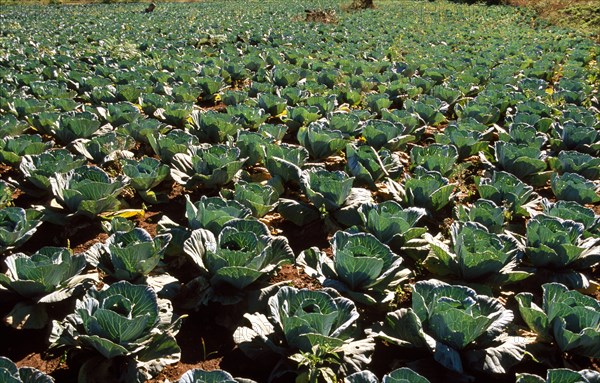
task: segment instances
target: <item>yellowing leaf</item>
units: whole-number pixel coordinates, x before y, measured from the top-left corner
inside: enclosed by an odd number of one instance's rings
[[[105,219],[109,220],[116,217],[125,218],[143,218],[146,212],[142,209],[124,209],[114,212],[110,212],[99,215],[104,219]]]

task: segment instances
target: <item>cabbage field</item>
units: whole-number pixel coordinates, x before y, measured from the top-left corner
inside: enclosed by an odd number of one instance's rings
[[[586,36],[549,25],[525,9],[439,1],[376,1],[376,8],[350,12],[337,1],[211,1],[183,4],[160,3],[149,13],[146,4],[16,5],[0,7],[0,317],[0,382],[234,382],[587,383],[600,382],[600,46]]]

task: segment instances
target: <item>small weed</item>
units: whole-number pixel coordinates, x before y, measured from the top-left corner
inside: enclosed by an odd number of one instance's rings
[[[64,351],[60,358],[59,363],[62,365],[66,364],[68,356],[67,351]]]
[[[203,356],[203,361],[207,361],[212,355],[215,355],[219,353],[216,351],[207,352],[206,344],[204,339],[205,338],[201,337],[201,341]]]
[[[300,352],[289,357],[294,361],[297,362],[299,367],[307,367],[309,371],[305,371],[297,377],[296,382],[309,383],[317,383],[319,382],[334,383],[338,381],[335,373],[331,367],[327,365],[341,365],[342,361],[335,348],[325,345],[315,345],[310,352]]]

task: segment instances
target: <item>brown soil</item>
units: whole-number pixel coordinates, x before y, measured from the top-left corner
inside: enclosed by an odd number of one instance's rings
[[[157,224],[161,216],[161,213],[156,211],[148,211],[144,213],[144,217],[140,217],[136,218],[136,226],[145,230],[153,237],[157,235]]]
[[[343,155],[341,156],[331,156],[327,158],[323,161],[327,170],[332,171],[343,171],[345,168],[346,164],[346,160],[344,156]]]
[[[65,359],[61,357],[49,357],[39,353],[31,353],[16,363],[18,367],[30,367],[35,368],[58,379],[58,377],[68,375],[69,373],[69,367],[66,363]]]
[[[305,9],[305,21],[309,22],[332,23],[337,23],[338,19],[337,15],[334,9]]]
[[[225,112],[227,106],[222,102],[215,103],[211,101],[206,101],[198,100],[198,104],[204,111],[208,111],[210,110],[218,112]]]
[[[104,233],[98,233],[95,237],[91,239],[79,244],[72,248],[74,254],[77,254],[83,252],[87,250],[92,246],[97,243],[101,243],[105,242],[108,238],[108,234]]]
[[[222,357],[218,358],[210,359],[199,363],[193,364],[184,363],[180,362],[176,364],[165,367],[161,373],[153,379],[146,382],[149,383],[162,383],[167,381],[171,382],[175,382],[179,380],[183,374],[190,370],[195,369],[201,369],[207,371],[212,371],[216,370],[221,369],[220,365],[222,361]]]
[[[311,290],[317,290],[322,287],[320,283],[315,279],[309,276],[300,268],[290,265],[284,265],[279,272],[275,276],[271,278],[270,283],[271,284],[282,282],[288,282],[292,286],[296,288],[301,289],[305,288]]]
[[[0,163],[0,175],[4,177],[5,174],[11,172],[12,169],[14,169],[10,166],[3,163]]]

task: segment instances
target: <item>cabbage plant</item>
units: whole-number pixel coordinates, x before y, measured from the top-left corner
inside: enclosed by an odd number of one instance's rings
[[[116,94],[118,101],[125,101],[131,103],[139,103],[141,94],[144,90],[143,85],[146,82],[138,81],[132,83],[126,84],[117,84],[116,89]],[[142,110],[141,106],[138,110],[138,114]]]
[[[188,195],[186,195],[186,211],[185,215],[187,219],[189,228],[193,230],[200,229],[207,229],[217,236],[226,223],[234,219],[241,219],[249,217],[252,211],[238,202],[233,200],[228,200],[218,197],[210,197],[202,196],[197,202],[192,202]]]
[[[391,200],[375,204],[364,204],[358,208],[358,212],[362,221],[361,228],[365,231],[372,234],[383,243],[388,245],[395,250],[399,250],[410,241],[420,237],[428,230],[424,227],[418,227],[417,224],[427,214],[425,209],[414,207],[404,208],[395,201]]]
[[[44,142],[42,138],[39,134],[25,134],[20,136],[10,137],[6,137],[0,138],[0,162],[15,166],[19,164],[23,156],[28,155],[36,155],[44,152],[50,149],[54,145],[53,141]]]
[[[423,263],[426,268],[436,276],[455,278],[462,281],[481,284],[493,288],[497,288],[506,284],[515,283],[528,277],[532,274],[523,269],[519,270],[518,265],[523,255],[516,240],[506,235],[490,233],[485,227],[475,222],[468,222],[464,223],[453,223],[450,228],[451,240],[451,247],[438,238],[427,233],[423,236],[429,243],[430,251]]]
[[[341,74],[339,70],[335,69],[322,69],[317,75],[317,81],[318,83],[326,86],[327,88],[332,89],[335,85],[341,81]]]
[[[134,154],[130,150],[135,144],[134,139],[128,135],[124,135],[113,132],[109,132],[104,134],[96,136],[90,139],[80,139],[73,142],[72,146],[75,151],[94,163],[100,165],[123,158],[133,158]]]
[[[200,369],[192,369],[183,374],[177,383],[255,383],[253,380],[241,378],[235,378],[229,373],[223,370],[217,370],[207,371]]]
[[[84,112],[72,113],[65,115],[61,115],[58,124],[54,125],[54,131],[46,132],[57,138],[57,140],[64,144],[69,144],[76,139],[81,138],[90,138],[95,132],[99,130],[101,124],[96,115],[87,111]]]
[[[516,383],[596,383],[600,382],[600,373],[592,370],[586,370],[576,371],[565,368],[558,369],[548,369],[545,379],[537,375],[526,373],[518,373],[516,376]]]
[[[405,202],[408,206],[415,206],[424,208],[431,213],[435,212],[441,209],[453,200],[453,192],[455,185],[450,183],[449,180],[440,173],[436,171],[428,171],[421,167],[417,167],[413,173],[413,177],[407,177],[404,184],[405,194],[404,198]]]
[[[237,124],[237,120],[228,114],[220,113],[214,111],[202,112],[196,110],[191,113],[190,133],[196,136],[203,142],[220,143],[225,142],[228,137],[235,137],[242,126]]]
[[[155,111],[153,115],[168,124],[170,124],[176,127],[183,128],[187,122],[190,116],[194,106],[190,103],[182,102],[175,102],[173,103],[167,103],[164,108],[160,108]]]
[[[484,132],[469,129],[467,125],[463,124],[450,124],[443,132],[435,137],[437,143],[449,145],[450,143],[457,148],[457,153],[459,158],[463,159],[481,152],[487,152],[489,143],[484,138]]]
[[[240,302],[244,296],[244,290],[261,279],[264,280],[274,273],[281,265],[292,263],[294,259],[294,254],[285,237],[279,236],[272,236],[266,225],[259,221],[247,219],[235,219],[224,224],[222,229],[216,238],[211,231],[203,229],[194,230],[184,244],[184,251],[200,270],[200,275],[184,287],[184,306],[195,307],[214,301],[224,304],[234,304]]]
[[[287,100],[287,104],[291,107],[295,107],[304,102],[309,95],[309,92],[303,89],[297,88],[299,87],[295,87],[289,86],[291,87],[286,87],[280,90],[280,95]],[[319,109],[315,108],[317,112],[317,114]],[[288,109],[289,114],[290,109]],[[317,117],[315,120],[319,118]]]
[[[360,371],[362,367],[369,363],[375,345],[371,338],[361,339],[357,326],[359,315],[354,303],[349,299],[341,297],[335,290],[327,288],[315,291],[284,286],[268,299],[267,315],[261,313],[245,314],[246,320],[250,323],[250,327],[238,327],[234,333],[234,341],[247,356],[258,361],[274,357],[286,358],[298,353],[313,355],[315,359],[314,368],[331,368],[336,375],[346,375]],[[305,372],[295,366],[291,366],[285,359],[281,359],[271,374],[272,379],[287,373],[297,374]],[[293,362],[301,359],[294,357]]]
[[[33,209],[25,209],[18,207],[5,207],[0,210],[0,253],[19,247],[29,239],[36,232],[38,227],[42,224],[42,213]]]
[[[265,147],[269,145],[273,144],[273,139],[258,132],[254,132],[243,130],[237,132],[237,138],[235,141],[235,146],[240,149],[240,156],[247,158],[247,165],[253,165],[257,164],[264,165],[265,161]],[[262,125],[262,127],[267,125]]]
[[[253,183],[248,183],[241,181],[235,184],[233,193],[234,199],[251,210],[254,217],[261,218],[274,209],[277,205],[279,194],[275,187],[269,184]]]
[[[409,99],[405,101],[404,106],[407,111],[411,113],[416,113],[425,124],[432,126],[438,125],[446,120],[443,111],[448,108],[448,105],[435,97],[427,96],[421,96],[420,100],[416,101]]]
[[[444,367],[458,373],[464,373],[470,370],[503,375],[523,358],[523,350],[520,346],[516,337],[507,337],[506,328],[513,320],[513,312],[504,308],[497,300],[484,295],[479,295],[473,290],[467,287],[447,284],[436,280],[418,281],[414,286],[412,297],[412,308],[400,309],[387,314],[385,320],[372,328],[375,335],[393,344],[406,348],[428,350],[436,361]]]
[[[302,77],[302,72],[294,66],[288,66],[278,65],[272,69],[273,79],[273,83],[278,86],[284,88],[293,87]]]
[[[237,118],[238,123],[245,129],[255,130],[268,119],[269,115],[267,115],[263,109],[243,104],[241,104],[234,106],[227,106],[227,114]]]
[[[552,176],[550,184],[553,193],[559,200],[574,201],[578,202],[581,204],[591,204],[600,202],[600,187],[593,182],[578,174],[574,173],[566,173],[559,175],[555,173]]]
[[[409,142],[415,141],[415,136],[411,134],[409,129],[400,122],[393,122],[384,120],[370,119],[364,125],[362,131],[362,136],[367,144],[378,150],[384,147],[393,151],[401,149]]]
[[[410,368],[403,367],[395,370],[383,376],[382,383],[430,383],[428,379],[410,369]]]
[[[558,145],[560,149],[575,150],[592,154],[598,152],[600,144],[600,136],[596,128],[584,122],[576,122],[572,120],[568,120],[560,124],[555,122],[552,126],[554,135],[558,138]]]
[[[248,93],[244,91],[231,90],[227,90],[222,93],[221,98],[223,102],[226,106],[233,106],[244,103],[248,98]]]
[[[45,100],[39,100],[35,98],[23,97],[17,97],[11,102],[6,102],[9,100],[3,99],[3,109],[7,111],[21,119],[28,115],[44,112],[50,108],[49,103]],[[24,81],[20,81],[24,78],[22,77],[35,76],[35,80],[40,80],[38,75],[24,73],[20,76],[21,80],[17,82],[21,85],[25,85],[30,84],[29,78]]]
[[[284,122],[290,129],[294,130],[304,126],[307,126],[312,123],[316,121],[321,117],[317,107],[307,107],[297,106],[289,109],[287,114],[284,118]]]
[[[309,155],[308,151],[302,146],[295,146],[283,143],[279,145],[272,144],[265,147],[265,165],[271,175],[274,177],[278,176],[285,182],[293,181],[299,184],[302,172],[301,170],[305,163],[308,159]]]
[[[331,113],[328,117],[328,123],[330,128],[334,130],[338,130],[342,132],[345,136],[350,137],[354,137],[358,135],[362,131],[362,127],[360,123],[360,117],[356,114],[351,112],[349,113],[337,112],[335,113]]]
[[[91,275],[80,275],[86,265],[85,257],[81,254],[73,255],[67,248],[43,247],[30,256],[20,253],[8,256],[5,261],[8,271],[4,274],[0,274],[0,284],[13,294],[20,296],[19,301],[5,317],[5,322],[16,328],[31,329],[42,329],[49,323],[49,304],[62,301],[71,297],[78,289],[84,289],[84,282],[88,282],[95,277]]]
[[[273,141],[277,142],[281,142],[285,136],[288,132],[288,127],[282,124],[263,124],[258,128],[257,133],[266,138]]]
[[[330,171],[319,168],[312,168],[301,172],[301,186],[311,203],[295,200],[280,198],[278,205],[278,211],[285,219],[289,220],[299,227],[323,218],[328,225],[348,227],[360,224],[360,218],[358,214],[358,209],[362,204],[373,202],[371,192],[365,188],[352,188],[354,177],[349,177],[344,171]]]
[[[510,214],[526,217],[530,215],[529,211],[533,211],[537,201],[537,196],[533,191],[532,187],[524,183],[515,176],[509,173],[500,171],[494,171],[490,178],[483,177],[478,180],[477,185],[477,189],[481,198],[492,201],[499,206],[505,207]]]
[[[310,107],[316,107],[321,115],[321,116],[325,116],[329,113],[333,111],[338,103],[337,100],[337,96],[334,94],[327,96],[315,95],[306,98],[306,105]]]
[[[490,104],[475,101],[471,102],[467,102],[467,104],[463,106],[461,104],[457,104],[457,108],[456,113],[460,119],[472,118],[481,123],[487,125],[491,125],[499,121],[500,117],[500,110],[496,107]]]
[[[300,265],[304,267],[306,273],[318,279],[321,284],[326,287],[332,287],[355,302],[371,305],[388,303],[393,299],[395,290],[399,284],[407,279],[412,273],[402,265],[403,259],[392,251],[388,246],[382,243],[374,235],[367,233],[360,233],[352,234],[338,230],[331,240],[333,259],[317,248],[313,247],[302,252],[296,261]]]
[[[331,212],[341,208],[351,192],[354,178],[348,176],[345,172],[339,171],[329,171],[322,169],[311,169],[302,171],[301,182],[306,195],[317,209],[324,209]]]
[[[271,116],[275,117],[280,115],[286,111],[287,103],[286,99],[273,94],[266,93],[259,95],[258,100],[258,106]]]
[[[186,153],[190,147],[198,146],[199,142],[197,137],[183,130],[174,129],[166,134],[162,134],[161,132],[157,131],[152,134],[148,134],[147,139],[155,154],[157,154],[162,162],[169,164],[172,162],[174,156],[179,153]]]
[[[481,198],[473,202],[473,204],[469,207],[462,205],[456,205],[455,212],[456,219],[462,222],[467,222],[472,221],[482,225],[490,232],[499,234],[503,233],[506,216],[504,208],[500,206],[498,206],[492,201]]]
[[[560,173],[576,173],[590,180],[595,180],[600,179],[600,158],[594,157],[588,154],[575,151],[564,150],[559,152],[557,158],[551,158],[551,165]]]
[[[132,103],[128,102],[122,102],[120,103],[109,104],[106,108],[100,107],[97,108],[99,114],[103,118],[109,123],[113,126],[120,126],[129,123],[133,122],[142,117],[140,113],[140,109]]]
[[[587,97],[588,98],[591,92],[591,87],[583,81],[576,79],[565,78],[563,77],[557,85],[558,90],[552,95],[559,100],[563,100],[568,103],[572,104],[581,105]]]
[[[208,77],[203,77],[199,78],[198,83],[199,88],[200,86],[201,92],[199,97],[204,101],[213,101],[216,97],[223,87],[223,77],[210,77],[206,76]]]
[[[430,383],[429,380],[411,369],[406,367],[402,367],[392,371],[384,375],[381,383]],[[346,383],[379,383],[379,380],[375,374],[368,370],[365,370],[346,376],[343,382]]]
[[[547,142],[547,137],[544,133],[540,133],[535,127],[527,123],[510,123],[508,134],[500,133],[500,139],[517,145],[518,147],[522,147],[526,146],[534,148],[537,150],[541,150],[542,146]]]
[[[140,143],[149,143],[149,137],[155,134],[167,134],[171,128],[167,125],[155,119],[148,118],[146,119],[136,120],[136,121],[122,125],[115,130],[117,133],[130,136]]]
[[[29,128],[28,124],[26,122],[17,120],[12,114],[6,114],[0,117],[0,137],[17,136],[21,134]]]
[[[376,375],[369,370],[364,370],[353,373],[349,375],[344,378],[343,383],[379,383],[379,380]]]
[[[109,286],[105,284],[102,289],[94,288],[88,290],[84,297],[77,300],[74,313],[70,314],[62,321],[53,321],[52,333],[50,337],[51,347],[91,351],[79,371],[79,381],[92,382],[122,381],[133,382],[143,382],[155,375],[166,365],[179,361],[181,351],[175,339],[181,323],[180,319],[174,321],[170,301],[158,299],[155,292],[149,287],[142,285],[133,285],[126,281],[121,281]]]
[[[553,343],[563,352],[595,358],[600,358],[600,333],[598,329],[600,325],[600,302],[593,298],[582,294],[577,291],[569,290],[566,286],[559,283],[548,283],[543,285],[543,300],[541,308],[535,303],[533,293],[523,292],[516,295],[520,313],[523,319],[532,331],[536,333],[542,342]]]
[[[405,110],[394,110],[390,111],[382,110],[382,120],[394,123],[402,132],[401,136],[405,136],[398,142],[400,149],[404,143],[411,142],[420,139],[425,130],[425,128],[418,114],[409,112]],[[365,126],[369,124],[369,121],[366,121]]]
[[[545,117],[541,117],[541,115],[529,113],[522,112],[518,112],[513,115],[507,115],[506,120],[512,124],[524,124],[529,125],[534,127],[538,133],[537,134],[541,132],[548,133],[553,122],[552,118]]]
[[[187,221],[187,225],[180,225],[165,216],[158,222],[158,231],[161,233],[168,233],[172,235],[172,238],[166,252],[167,255],[177,255],[181,254],[185,240],[188,239],[192,231],[198,229],[205,229],[211,231],[213,235],[217,236],[225,224],[230,221],[237,218],[243,219],[252,215],[252,211],[248,208],[234,200],[229,200],[218,197],[210,197],[202,196],[197,202],[192,202],[189,195],[185,195],[186,202],[185,207],[185,216]]]
[[[495,152],[496,160],[502,169],[510,173],[523,180],[538,174],[546,169],[547,165],[545,161],[545,154],[540,149],[524,144],[517,144],[501,141],[497,141],[495,145]]]
[[[19,168],[25,179],[37,188],[46,191],[51,191],[50,177],[57,173],[64,173],[86,164],[86,159],[72,155],[67,149],[53,149],[37,155],[25,155],[20,163]]]
[[[388,109],[392,105],[393,101],[389,99],[387,94],[379,94],[375,93],[366,95],[365,99],[365,103],[369,110],[375,114],[380,115],[382,111]]]
[[[332,130],[323,123],[315,122],[306,127],[302,127],[298,130],[297,137],[300,144],[308,150],[311,158],[318,159],[322,159],[337,153],[345,147],[346,141],[342,132],[337,130]]]
[[[246,160],[245,158],[240,158],[240,150],[235,147],[228,147],[224,145],[216,145],[210,146],[200,145],[189,148],[188,153],[179,153],[173,156],[171,171],[171,177],[180,184],[188,188],[192,188],[200,186],[204,188],[217,188],[231,182],[238,174]]]
[[[110,177],[104,170],[95,166],[82,166],[63,174],[56,174],[50,178],[52,192],[58,203],[71,212],[92,218],[103,212],[112,211],[117,210],[120,205],[118,198],[119,194],[127,184],[128,180],[125,176]]]
[[[426,147],[414,146],[411,150],[410,155],[412,168],[420,166],[430,171],[435,171],[440,172],[443,176],[448,177],[452,172],[458,159],[458,152],[455,146],[451,145],[436,144],[432,144]]]
[[[586,239],[592,235],[600,234],[600,216],[596,215],[591,208],[587,208],[574,201],[566,201],[562,200],[552,203],[545,199],[542,200],[543,213],[549,216],[557,217],[566,220],[571,220],[582,224],[585,230],[583,235]]]
[[[143,111],[149,116],[153,116],[157,110],[160,110],[170,102],[174,101],[173,97],[164,94],[152,93],[142,93],[139,100]]]
[[[587,288],[589,284],[588,277],[584,273],[600,263],[600,238],[594,237],[583,239],[584,226],[580,223],[555,217],[539,214],[528,221],[526,228],[526,235],[525,262],[536,268],[538,276],[546,280],[563,283],[572,288]]]
[[[376,183],[382,181],[385,177],[398,178],[402,173],[403,167],[398,156],[383,148],[377,151],[368,145],[358,146],[351,144],[346,144],[346,153],[347,163],[346,167],[348,174],[354,176],[357,183],[364,184],[373,190],[377,190]]]
[[[170,175],[170,168],[156,159],[151,157],[145,157],[139,160],[129,159],[122,159],[121,162],[123,174],[129,178],[130,184],[142,198],[149,203],[155,203],[160,201],[159,195],[150,189],[157,186]]]
[[[89,250],[85,252],[85,257],[88,263],[102,271],[116,280],[136,281],[150,274],[154,268],[158,265],[164,254],[166,247],[171,239],[171,234],[162,234],[158,235],[153,238],[147,231],[141,228],[135,228],[128,231],[117,231],[108,238],[105,243],[98,243],[92,246]]]
[[[30,367],[17,367],[17,365],[8,358],[0,356],[0,381],[8,383],[53,383],[55,382],[53,378],[34,368]]]
[[[99,77],[93,78],[84,78],[81,85],[83,85],[82,89],[88,90],[86,97],[91,103],[96,104],[107,104],[114,103],[118,101],[116,94],[116,88],[111,84],[109,79],[104,80]],[[107,83],[103,85],[102,81],[107,81]]]

